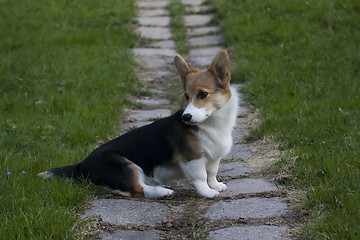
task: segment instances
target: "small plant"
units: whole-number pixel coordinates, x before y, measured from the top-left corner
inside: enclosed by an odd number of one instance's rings
[[[191,223],[191,227],[189,231],[186,236],[186,239],[191,239],[198,240],[207,239],[207,234],[205,231],[205,226],[207,222],[207,219],[199,219],[194,222]]]
[[[183,22],[183,16],[185,15],[186,11],[185,12],[185,7],[181,2],[180,0],[173,0],[167,7],[170,13],[171,18],[170,23],[174,37],[174,40],[176,44],[176,49],[180,54],[184,54],[188,52],[189,48],[186,41],[187,29],[184,25]]]

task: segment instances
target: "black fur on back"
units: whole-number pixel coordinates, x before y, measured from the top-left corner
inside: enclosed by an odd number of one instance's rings
[[[196,159],[200,154],[193,150],[199,148],[194,146],[188,141],[189,135],[193,136],[189,128],[197,128],[194,126],[185,125],[181,119],[182,111],[179,111],[169,117],[158,120],[153,123],[131,131],[112,140],[97,148],[86,158],[81,162],[77,164],[60,168],[51,169],[50,172],[59,177],[80,178],[88,178],[97,184],[104,184],[118,189],[127,190],[129,183],[124,184],[124,178],[131,180],[134,172],[128,166],[132,162],[141,167],[146,175],[151,176],[155,166],[170,166],[174,164],[173,160],[174,154],[179,154],[185,159],[191,160]]]

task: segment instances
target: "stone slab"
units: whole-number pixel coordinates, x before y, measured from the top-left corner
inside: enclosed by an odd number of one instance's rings
[[[228,182],[226,184],[228,188],[225,192],[221,192],[221,196],[225,196],[226,197],[231,196],[235,196],[240,194],[257,193],[258,193],[277,190],[277,189],[276,185],[263,179],[244,178],[246,179],[235,179]]]
[[[158,232],[156,231],[151,230],[149,231],[143,231],[123,230],[119,230],[112,233],[108,233],[103,235],[101,239],[104,240],[130,240],[128,239],[135,240],[145,240],[143,239],[150,240],[157,240],[162,239]]]
[[[245,167],[243,162],[232,162],[228,163],[222,163],[219,165],[218,176],[227,176],[231,177],[242,176],[246,176],[253,172],[253,169]]]
[[[224,157],[224,159],[232,159],[245,158],[250,156],[251,155],[251,151],[247,150],[245,144],[234,144],[229,154]]]
[[[171,111],[168,109],[156,109],[152,110],[134,110],[132,114],[126,116],[125,118],[127,119],[139,121],[146,121],[155,119],[160,118],[166,117],[171,115]]]
[[[214,45],[219,44],[222,39],[222,36],[220,35],[209,35],[207,36],[196,37],[190,38],[188,40],[188,44],[193,47],[195,46],[199,46]]]
[[[210,232],[209,235],[210,239],[215,240],[225,240],[223,239],[230,240],[286,240],[290,238],[285,238],[281,236],[289,227],[283,226],[277,226],[261,225],[259,226],[238,226],[227,228],[221,229],[214,231]]]
[[[154,42],[150,43],[149,46],[154,47],[162,48],[163,50],[163,48],[174,49],[176,46],[175,41],[171,40],[164,40],[166,41],[162,41]]]
[[[240,106],[239,105],[237,111],[238,115],[241,114],[239,115],[243,114],[248,111],[248,108]]]
[[[205,1],[206,0],[181,0],[182,3],[187,5],[191,5],[195,6],[203,4]]]
[[[140,27],[135,30],[135,31],[140,34],[141,37],[149,39],[160,40],[167,40],[171,38],[172,36],[170,28],[164,27]]]
[[[190,50],[189,53],[190,58],[196,57],[207,56],[212,56],[210,57],[214,58],[216,54],[220,51],[224,49],[223,47],[204,47],[200,48],[195,48]],[[210,61],[209,65],[211,63]]]
[[[158,16],[167,15],[169,14],[168,10],[161,8],[157,8],[159,9],[140,9],[137,13],[139,17],[151,17]]]
[[[187,31],[187,34],[190,36],[199,35],[208,34],[218,32],[222,29],[218,26],[209,26],[207,27],[191,28],[190,27]]]
[[[162,0],[164,1],[137,1],[137,6],[141,8],[163,8],[167,6],[170,2],[170,0],[164,0],[166,1]]]
[[[200,57],[193,57],[189,59],[190,66],[195,67],[202,69],[207,69],[207,67],[209,67],[214,57],[215,56],[202,56]]]
[[[186,11],[189,13],[198,13],[210,10],[214,7],[212,7],[209,5],[198,5],[196,6],[188,6],[186,7]]]
[[[84,216],[101,216],[102,221],[117,224],[132,224],[141,225],[154,226],[160,222],[168,220],[171,215],[170,209],[165,204],[154,202],[146,202],[123,199],[97,199],[94,203],[94,207],[87,212]]]
[[[162,94],[166,94],[166,91],[159,89],[149,89],[150,92],[156,94],[160,94],[158,95]]]
[[[162,49],[154,48],[135,48],[134,47],[133,52],[136,57],[136,58],[140,63],[142,67],[159,71],[159,68],[169,68],[173,69],[173,60],[175,55],[177,54],[175,50],[171,49],[165,49],[167,48]]]
[[[152,57],[156,55],[159,56],[171,57],[172,58],[176,56],[177,52],[173,49],[164,49],[148,48],[135,48],[133,49],[132,49],[134,54],[140,56],[150,56]]]
[[[126,131],[129,131],[136,128],[139,128],[143,126],[151,124],[154,121],[141,121],[139,122],[127,122],[122,124],[122,129]]]
[[[231,83],[231,88],[232,86],[235,90],[236,89],[240,90],[242,88],[243,84],[239,83]]]
[[[162,68],[168,68],[173,66],[172,63],[172,58],[167,57],[167,59],[163,57],[159,56],[136,56],[136,60],[139,62],[140,62],[141,67],[149,69],[154,70]]]
[[[184,25],[187,26],[194,26],[205,25],[209,24],[209,23],[213,17],[213,15],[211,14],[196,14],[192,15],[186,15],[183,17]]]
[[[251,198],[237,199],[229,201],[222,201],[216,202],[210,207],[204,216],[212,220],[229,219],[234,219],[243,218],[248,219],[253,218],[257,219],[269,217],[274,216],[280,216],[286,212],[285,207],[286,209],[287,204],[281,201],[284,199],[279,197],[272,198]]]
[[[134,101],[138,103],[140,103],[146,105],[152,106],[159,105],[169,104],[171,102],[167,99],[156,99],[148,97],[143,97],[141,98],[135,99]]]
[[[165,71],[157,69],[153,70],[145,70],[137,72],[136,73],[137,77],[142,81],[151,81],[156,79],[160,80],[177,78],[177,75],[175,75],[175,72],[169,71]],[[172,65],[172,60],[171,63]]]
[[[236,125],[232,133],[233,140],[235,144],[237,144],[243,141],[244,137],[248,134],[248,131],[245,129],[240,128],[238,125]],[[240,123],[242,122],[238,119],[242,119],[241,118],[237,118],[237,122]]]
[[[166,16],[160,16],[156,17],[140,17],[136,18],[136,19],[140,25],[145,26],[153,26],[164,27],[169,25],[170,21],[170,17]]]

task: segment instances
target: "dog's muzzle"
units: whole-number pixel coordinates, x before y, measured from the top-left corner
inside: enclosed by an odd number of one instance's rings
[[[186,123],[190,123],[191,119],[192,119],[192,115],[187,113],[188,114],[183,114],[182,116],[182,120]]]

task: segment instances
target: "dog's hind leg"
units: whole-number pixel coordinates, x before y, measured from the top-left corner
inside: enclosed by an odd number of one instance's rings
[[[142,169],[138,166],[134,164],[134,165],[137,169],[138,174],[137,183],[142,187],[144,196],[146,198],[154,199],[161,198],[170,198],[174,195],[174,191],[170,189],[160,186],[152,186],[145,183],[145,176]]]
[[[153,198],[166,198],[170,197],[175,193],[171,190],[158,186],[151,186],[145,183],[145,177],[142,169],[138,166],[126,158],[115,152],[105,152],[95,158],[90,158],[80,164],[81,172],[85,178],[88,178],[96,184],[104,185],[106,190],[108,190],[114,194],[125,196]]]

